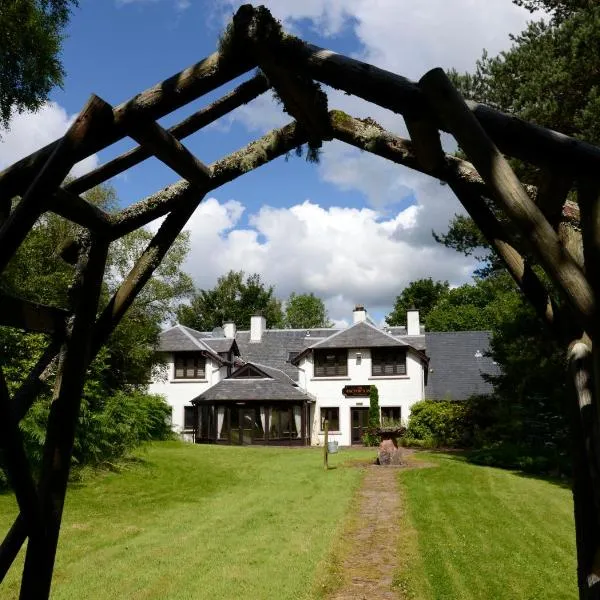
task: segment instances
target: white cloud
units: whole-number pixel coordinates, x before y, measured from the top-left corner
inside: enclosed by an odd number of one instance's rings
[[[358,302],[366,304],[369,310],[389,310],[395,297],[409,281],[428,275],[436,279],[448,279],[455,283],[464,282],[469,276],[473,266],[471,261],[436,244],[423,245],[419,235],[415,233],[419,226],[415,207],[410,207],[393,215],[383,216],[375,210],[337,207],[323,208],[310,201],[287,208],[262,207],[258,212],[249,216],[249,227],[239,227],[244,208],[241,203],[233,200],[222,203],[211,197],[201,204],[186,227],[191,233],[191,251],[185,268],[194,278],[199,288],[213,287],[217,278],[231,269],[261,273],[264,281],[275,286],[278,295],[284,299],[291,292],[312,292],[325,300],[331,318],[335,320],[348,319],[352,306]]]
[[[161,0],[115,0],[115,4],[118,6],[133,4],[153,4],[158,2]],[[173,0],[174,7],[178,12],[182,12],[190,8],[192,4],[191,0]]]
[[[0,170],[8,166],[62,136],[78,115],[68,115],[65,109],[54,102],[48,102],[35,112],[27,111],[13,115],[7,130],[1,132],[0,147]],[[71,174],[79,176],[95,168],[98,164],[98,158],[95,154],[74,165]]]

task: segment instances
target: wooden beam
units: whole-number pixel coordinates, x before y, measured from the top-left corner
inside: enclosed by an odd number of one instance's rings
[[[538,206],[552,227],[556,230],[562,217],[563,208],[569,192],[573,184],[573,178],[559,171],[551,171],[547,169],[543,169],[540,174],[538,186],[538,193],[535,201]]]
[[[0,368],[0,446],[3,450],[3,466],[6,470],[9,480],[14,491],[20,511],[24,518],[30,539],[43,535],[43,526],[39,508],[39,501],[35,484],[31,472],[29,461],[26,455],[21,434],[3,373]]]
[[[547,289],[535,274],[528,268],[525,260],[491,210],[486,206],[484,198],[489,192],[472,164],[451,155],[444,155],[444,166],[436,166],[436,177],[448,183],[475,222],[490,242],[506,266],[508,271],[530,300],[539,316],[555,331],[557,326],[554,307],[549,298]],[[396,163],[429,175],[429,167],[423,165],[416,153],[413,143],[388,132],[372,121],[355,119],[340,111],[330,111],[333,132],[336,138],[363,150],[367,150]],[[535,196],[536,188],[530,188],[529,192]]]
[[[444,152],[441,144],[439,131],[430,120],[424,119],[417,119],[406,117],[405,122],[413,145],[414,151],[421,165],[429,172],[434,173],[445,166],[446,161]]]
[[[360,97],[404,116],[415,119],[428,118],[427,102],[417,84],[402,76],[318,46],[296,40],[300,43],[283,46],[277,57],[291,69],[301,72],[332,87]],[[540,166],[559,167],[566,171],[582,174],[587,173],[592,174],[600,172],[600,148],[574,138],[528,122],[476,102],[466,101],[470,110],[503,153]],[[447,131],[443,123],[437,121],[436,126]]]
[[[251,56],[240,56],[234,60],[225,60],[216,52],[201,61],[138,94],[114,109],[114,120],[111,126],[105,128],[101,135],[87,141],[75,154],[75,162],[79,161],[108,146],[125,136],[124,124],[129,112],[136,112],[149,119],[156,120],[241,75],[256,66],[251,60]],[[26,186],[56,148],[60,140],[57,140],[12,165],[0,173],[0,195],[10,197],[21,194]]]
[[[15,412],[19,421],[24,417],[39,394],[42,388],[48,380],[55,372],[54,365],[59,351],[62,344],[62,335],[55,335],[46,348],[19,388],[13,395],[13,403],[15,408]]]
[[[264,75],[260,74],[243,83],[228,94],[206,107],[193,114],[168,130],[174,137],[180,140],[190,135],[235,109],[249,102],[268,90],[270,86]],[[102,165],[96,169],[68,183],[64,187],[68,190],[78,194],[82,193],[104,182],[122,172],[144,161],[152,155],[151,151],[141,146],[137,147]]]
[[[3,580],[14,561],[27,537],[27,526],[23,516],[19,513],[15,521],[5,536],[0,546],[0,584]]]
[[[307,132],[294,123],[290,123],[282,128],[274,130],[243,148],[209,166],[212,175],[206,190],[213,190],[233,180],[242,175],[292,151],[296,147],[307,142]],[[113,237],[120,237],[168,213],[176,206],[196,201],[197,191],[185,181],[182,180],[150,196],[115,215],[115,224],[113,230]]]
[[[0,230],[0,272],[2,272],[40,215],[47,207],[47,199],[58,187],[76,161],[75,157],[79,148],[90,138],[94,136],[98,131],[112,122],[112,108],[97,96],[92,96],[75,121],[48,158],[44,165],[36,175],[24,196],[14,209]]]
[[[573,309],[575,316],[584,328],[591,330],[596,316],[596,303],[594,294],[584,275],[569,253],[565,251],[556,234],[538,207],[533,203],[503,156],[466,105],[442,69],[433,69],[421,79],[420,85],[434,110],[452,133],[492,192],[494,200],[518,228],[530,246],[532,251],[560,293]]]
[[[153,154],[182,177],[198,188],[205,189],[210,177],[210,170],[192,154],[171,134],[154,121],[150,121],[132,114],[127,123],[128,134],[141,145],[151,150]]]
[[[86,228],[92,232],[104,235],[108,235],[112,225],[112,218],[110,214],[87,201],[76,194],[61,187],[60,186],[49,200],[48,205],[48,209],[57,214],[69,220]]]
[[[0,325],[15,327],[27,331],[51,334],[59,333],[64,331],[65,323],[69,314],[66,310],[59,308],[40,304],[0,293],[0,306],[3,308],[0,311]]]
[[[571,409],[572,435],[575,441],[573,449],[573,492],[575,519],[577,558],[577,575],[580,598],[586,600],[598,600],[600,596],[600,525],[599,518],[600,494],[600,449],[598,445],[599,436],[597,404],[594,399],[595,391],[592,352],[588,344],[581,341],[575,341],[568,349],[567,356],[575,399]]]
[[[87,236],[76,272],[74,288],[72,293],[74,316],[63,347],[48,422],[39,488],[42,517],[45,527],[45,536],[38,538],[30,538],[27,549],[21,587],[21,598],[47,598],[49,594],[71,461],[74,440],[86,372],[90,360],[91,332],[96,316],[108,251],[109,241]]]

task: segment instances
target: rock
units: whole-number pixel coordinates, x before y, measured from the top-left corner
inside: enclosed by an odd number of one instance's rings
[[[381,441],[378,452],[377,464],[382,465],[398,465],[402,464],[402,451],[396,445],[392,439],[385,439]]]

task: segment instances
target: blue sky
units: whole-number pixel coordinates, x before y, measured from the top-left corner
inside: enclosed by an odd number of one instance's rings
[[[390,309],[395,297],[410,280],[430,276],[457,284],[467,281],[474,266],[471,261],[439,246],[432,240],[431,229],[443,231],[452,215],[462,210],[447,189],[435,181],[337,143],[326,144],[320,165],[307,164],[302,157],[278,160],[215,191],[200,207],[189,223],[192,249],[185,267],[201,287],[211,287],[229,269],[259,272],[283,299],[291,292],[313,292],[324,299],[331,317],[337,321],[348,320],[354,303],[365,303],[372,317],[380,321]],[[237,5],[222,0],[81,0],[66,31],[63,60],[66,76],[63,89],[53,90],[49,103],[39,113],[17,115],[0,143],[0,169],[60,135],[93,92],[114,106],[215,51],[218,35]],[[471,69],[485,46],[492,54],[509,46],[508,33],[521,30],[530,15],[507,0],[314,0],[279,0],[266,3],[288,29],[315,44],[368,61],[414,79],[436,66]],[[185,145],[208,164],[289,120],[267,95],[185,140]],[[178,176],[153,158],[112,181],[123,207],[177,180]],[[373,116],[388,129],[407,136],[402,117],[328,89],[330,107],[339,107],[357,116]],[[242,78],[164,119],[161,124],[170,125],[230,90]],[[128,139],[77,166],[80,173],[133,146]]]

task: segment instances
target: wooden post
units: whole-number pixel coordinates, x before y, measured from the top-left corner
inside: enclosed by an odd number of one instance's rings
[[[324,429],[324,469],[328,471],[328,437],[329,425],[328,420],[325,420],[323,425]]]
[[[77,267],[75,284],[72,290],[74,310],[71,326],[61,353],[61,358],[55,385],[55,392],[49,415],[39,487],[41,510],[46,533],[43,537],[29,538],[21,587],[21,599],[48,598],[50,591],[54,564],[71,461],[74,440],[86,370],[89,360],[91,339],[90,330],[95,320],[109,245],[109,241],[87,238]]]

